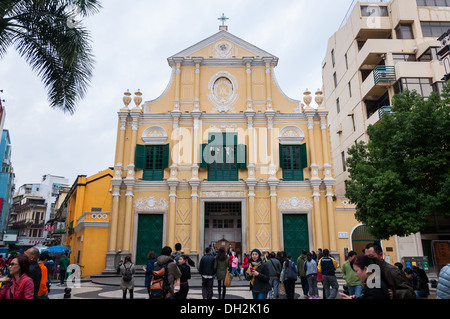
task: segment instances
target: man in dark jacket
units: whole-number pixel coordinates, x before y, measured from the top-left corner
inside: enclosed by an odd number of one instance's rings
[[[383,253],[382,249],[380,245],[376,243],[371,243],[366,246],[365,251],[365,255],[370,257],[379,259],[381,264],[381,276],[385,281],[388,287],[391,299],[415,299],[416,297],[414,290],[411,284],[406,276],[403,271],[392,265],[386,262],[383,258]]]
[[[319,260],[318,265],[318,271],[322,272],[323,278],[324,295],[324,299],[335,299],[338,291],[339,287],[335,273],[335,270],[340,266],[333,257],[329,255],[329,250],[324,248],[323,253],[323,257]]]
[[[29,263],[30,261],[29,272],[30,276],[33,281],[34,285],[34,299],[38,299],[38,293],[42,276],[41,270],[38,261],[40,254],[39,250],[36,248],[32,247],[25,251],[24,255],[28,257]]]
[[[214,263],[215,259],[212,253],[211,247],[207,247],[205,251],[205,255],[201,259],[199,265],[199,272],[202,277],[202,295],[203,299],[212,299],[213,295],[214,268]]]

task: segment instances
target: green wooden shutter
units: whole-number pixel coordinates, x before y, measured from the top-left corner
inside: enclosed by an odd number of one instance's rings
[[[283,149],[283,145],[281,144],[279,144],[279,160],[280,168],[284,169],[284,162]]]
[[[300,145],[300,161],[301,169],[307,168],[308,167],[307,152],[306,143]]]
[[[202,144],[200,145],[199,164],[199,168],[208,168],[208,163],[207,158],[209,158],[206,152],[205,151],[208,145],[209,144]]]
[[[239,144],[237,148],[237,168],[240,169],[247,169],[247,145]]]
[[[162,146],[163,150],[162,157],[162,169],[168,168],[169,166],[169,148],[170,144],[166,144]]]
[[[135,159],[135,169],[144,169],[145,167],[146,150],[146,146],[137,144],[136,146]]]

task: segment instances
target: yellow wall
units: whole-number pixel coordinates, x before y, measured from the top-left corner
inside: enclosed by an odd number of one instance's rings
[[[77,264],[81,267],[82,276],[88,276],[99,273],[104,269],[105,263],[105,255],[107,251],[107,246],[109,231],[109,225],[111,206],[111,180],[113,169],[107,169],[98,173],[88,177],[84,176],[79,176],[73,186],[70,195],[70,208],[69,212],[68,225],[73,221],[73,233],[67,237],[67,247],[72,250],[71,258],[71,262]]]

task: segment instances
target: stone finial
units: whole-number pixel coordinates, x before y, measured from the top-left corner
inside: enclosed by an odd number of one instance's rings
[[[308,107],[309,107],[312,100],[311,92],[307,89],[306,90],[303,94],[304,94],[303,100],[307,106]]]
[[[131,94],[128,89],[127,92],[124,93],[123,102],[125,106],[125,108],[128,108],[129,103],[130,105],[131,99]]]
[[[315,100],[318,105],[319,109],[320,108],[323,102],[323,98],[324,99],[322,90],[318,89],[317,90],[315,94],[316,95]]]
[[[139,107],[142,102],[142,94],[138,88],[138,91],[136,92],[135,93],[134,101],[136,106],[136,108],[140,108]]]

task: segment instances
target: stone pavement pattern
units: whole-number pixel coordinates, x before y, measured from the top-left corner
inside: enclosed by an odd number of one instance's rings
[[[123,292],[120,288],[120,276],[100,276],[96,277],[86,278],[82,279],[79,288],[73,287],[71,293],[71,299],[122,299]],[[232,286],[227,288],[226,299],[252,299],[252,295],[249,289],[249,282],[245,280],[240,281],[236,276],[232,282]],[[202,299],[201,283],[201,279],[199,275],[193,275],[189,282],[190,288],[188,295],[188,299]],[[144,283],[144,278],[138,275],[135,279],[134,299],[148,299],[148,295]],[[59,282],[54,279],[49,296],[50,299],[64,299],[64,290],[67,286],[59,286]],[[304,299],[302,288],[299,279],[295,287],[295,295],[294,299]],[[429,299],[435,299],[436,295],[436,289],[430,286],[430,294]],[[338,277],[339,288],[339,292],[343,292],[344,280]],[[214,294],[213,299],[217,299],[218,295],[217,286],[217,281],[214,281]],[[322,283],[318,284],[320,298],[323,298]],[[337,299],[341,299],[338,293]]]

